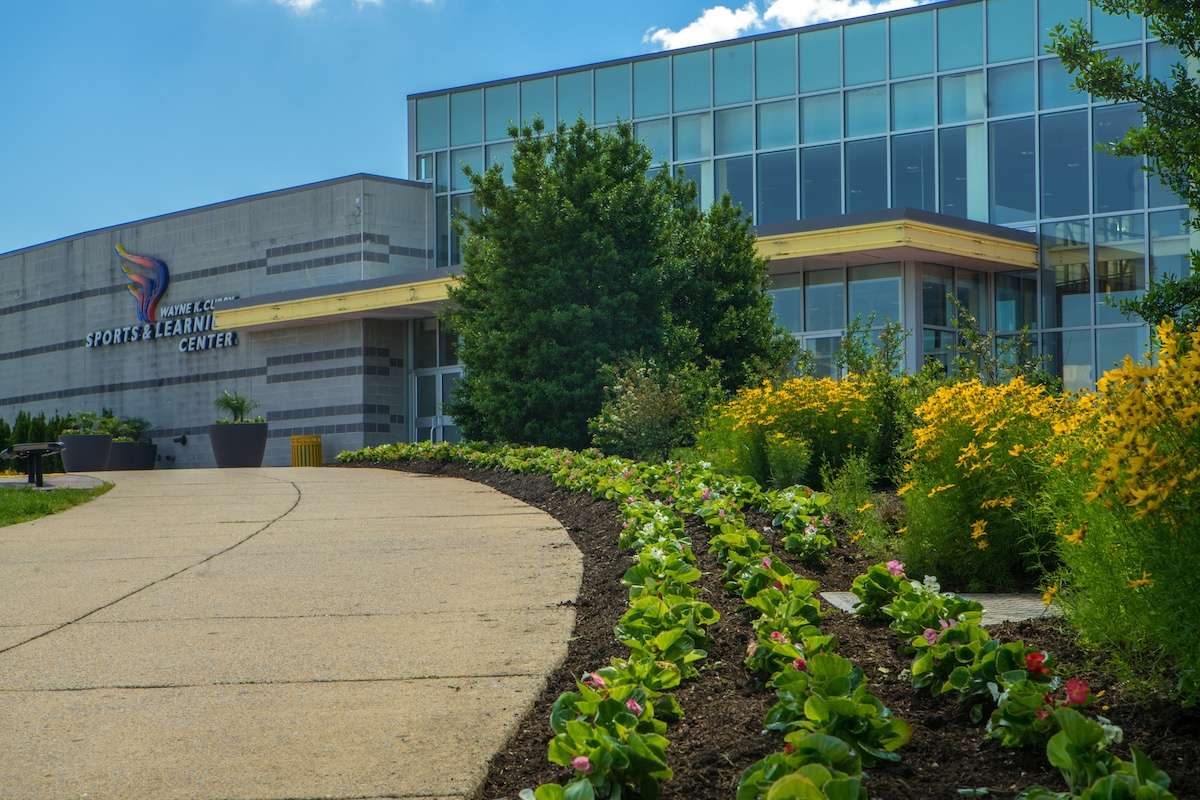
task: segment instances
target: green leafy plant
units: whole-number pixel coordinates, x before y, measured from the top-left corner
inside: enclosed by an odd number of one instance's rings
[[[245,422],[247,415],[258,405],[248,398],[240,394],[225,390],[213,403],[217,410],[229,414],[230,419],[219,419],[217,423],[231,423],[235,424]]]
[[[982,619],[982,605],[976,601],[969,600],[954,594],[941,592],[937,580],[927,575],[924,582],[905,581],[891,602],[882,608],[882,613],[892,620],[890,627],[901,635],[916,636],[930,630],[939,630],[956,622],[979,623]]]
[[[830,735],[811,733],[793,733],[788,736],[785,752],[771,754],[752,765],[743,772],[737,788],[736,800],[756,800],[784,797],[842,800],[866,800],[867,794],[859,779],[862,773],[862,760],[857,751],[844,741]],[[789,778],[795,774],[801,774],[812,787]],[[802,769],[813,766],[820,766],[828,776],[823,773]]]
[[[764,453],[767,469],[771,484],[779,489],[802,483],[810,471],[813,454],[811,446],[806,439],[795,437],[788,437],[779,431],[764,437]]]
[[[983,721],[990,706],[995,703],[1006,675],[1026,669],[1028,655],[1037,651],[1021,642],[1002,643],[992,638],[982,626],[969,623],[959,623],[928,637],[923,635],[912,638],[912,645],[916,651],[911,671],[914,688],[929,690],[935,696],[954,692],[968,708],[971,720],[977,724]]]
[[[890,561],[873,565],[864,573],[858,576],[852,581],[851,590],[859,601],[855,608],[855,613],[867,619],[882,619],[886,617],[883,610],[900,592],[907,583],[903,564],[897,560]]]
[[[72,413],[67,419],[67,427],[61,432],[65,435],[95,435],[105,433],[101,425],[102,419],[100,415],[94,412],[81,411]]]

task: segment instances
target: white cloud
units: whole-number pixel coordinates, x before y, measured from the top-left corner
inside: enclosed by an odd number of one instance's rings
[[[735,38],[748,32],[762,27],[762,21],[757,7],[753,0],[742,7],[735,9],[722,5],[706,8],[699,17],[677,31],[667,28],[649,29],[644,36],[644,42],[656,44],[663,49],[673,49]]]
[[[876,2],[869,0],[772,0],[763,15],[765,22],[784,28],[797,27],[826,21],[843,19],[906,8],[920,5],[930,0],[880,0]]]
[[[273,0],[278,5],[289,8],[298,14],[304,14],[309,12],[321,2],[321,0]]]

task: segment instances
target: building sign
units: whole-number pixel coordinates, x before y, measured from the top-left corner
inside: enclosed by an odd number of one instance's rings
[[[217,302],[236,299],[236,296],[200,299],[190,302],[158,307],[170,281],[169,271],[165,262],[155,258],[130,254],[119,243],[115,249],[122,262],[121,267],[131,282],[127,287],[134,299],[138,324],[95,331],[87,335],[85,342],[86,348],[92,348],[165,338],[180,338],[177,349],[181,352],[189,353],[236,346],[239,340],[236,331],[214,332],[214,308]]]

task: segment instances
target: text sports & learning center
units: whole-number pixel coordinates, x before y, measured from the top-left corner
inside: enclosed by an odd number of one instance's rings
[[[472,214],[475,205],[461,167],[510,163],[512,122],[585,120],[601,129],[627,119],[657,158],[695,181],[703,205],[727,193],[754,219],[760,253],[769,259],[776,314],[828,372],[847,322],[859,316],[901,322],[909,331],[905,363],[911,370],[928,360],[950,361],[955,334],[948,292],[998,333],[1032,327],[1041,350],[1069,389],[1092,384],[1100,372],[1145,348],[1147,332],[1105,303],[1143,290],[1155,275],[1187,273],[1189,249],[1200,246],[1183,203],[1131,158],[1117,158],[1094,149],[1141,122],[1138,107],[1101,102],[1075,91],[1059,60],[1045,53],[1049,30],[1062,21],[1086,19],[1099,43],[1165,81],[1181,55],[1153,38],[1141,19],[1108,16],[1083,0],[949,0],[899,11],[408,97],[408,180],[358,174],[126,223],[0,254],[0,416],[107,409],[152,420],[160,467],[212,465],[206,430],[216,414],[212,402],[225,388],[251,396],[271,426],[265,464],[289,464],[292,434],[321,434],[327,453],[397,440],[456,440],[459,431],[443,407],[461,374],[453,335],[435,319],[457,274],[461,246],[450,226],[453,213]]]

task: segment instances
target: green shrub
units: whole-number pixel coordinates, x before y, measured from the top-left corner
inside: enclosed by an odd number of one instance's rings
[[[873,492],[872,487],[876,478],[870,457],[864,453],[847,457],[841,468],[835,471],[827,466],[821,470],[822,484],[831,497],[830,509],[845,522],[850,532],[851,540],[874,556],[882,557],[894,551],[896,542],[893,517],[902,511],[896,498],[890,494]]]
[[[718,472],[732,476],[749,476],[764,484],[771,482],[763,438],[757,435],[757,431],[736,427],[733,418],[719,413],[713,413],[697,435],[694,451],[698,458],[709,463]]]
[[[763,449],[771,484],[777,488],[784,488],[802,483],[809,474],[812,460],[812,448],[805,439],[793,437],[789,438],[780,432],[764,437]]]

